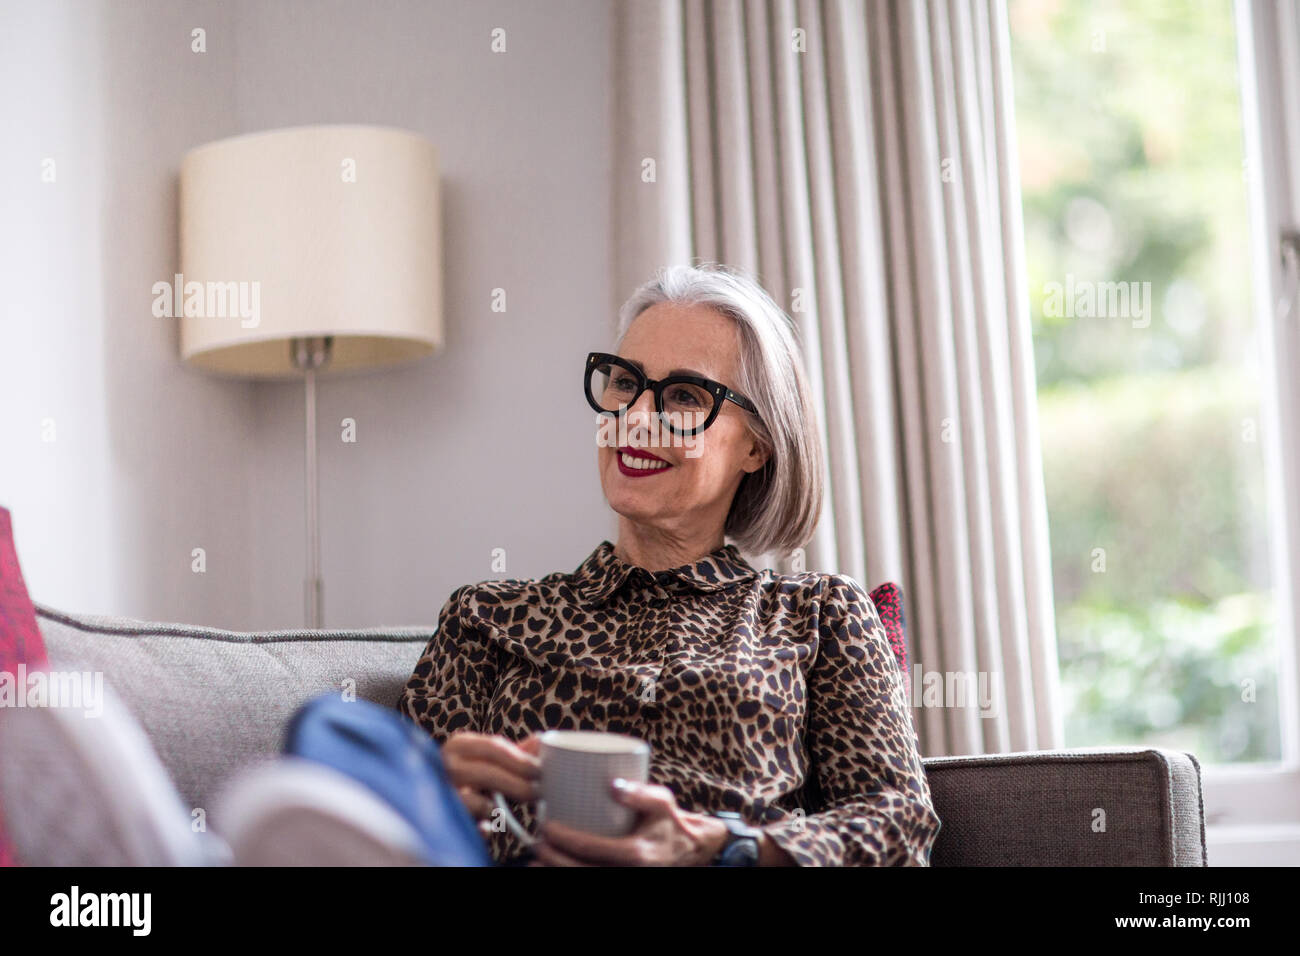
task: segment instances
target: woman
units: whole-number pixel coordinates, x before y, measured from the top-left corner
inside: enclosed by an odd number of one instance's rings
[[[574,572],[461,587],[441,610],[439,626],[396,705],[438,743],[447,774],[487,838],[495,861],[536,865],[707,865],[737,841],[756,843],[758,865],[926,865],[939,826],[918,752],[904,684],[873,602],[853,578],[815,573],[784,575],[752,568],[726,536],[750,553],[789,552],[810,540],[823,497],[819,431],[789,320],[765,292],[745,276],[723,267],[664,268],[623,305],[616,353],[591,353],[584,368],[584,388],[600,424],[596,459],[603,491],[618,519],[618,542],[603,541]],[[548,729],[600,729],[644,738],[651,746],[650,784],[627,783],[615,796],[639,812],[637,829],[624,839],[601,838],[548,822],[530,854],[498,820],[491,793],[501,791],[522,823],[533,831],[540,731]],[[716,811],[735,811],[758,832],[736,837]]]

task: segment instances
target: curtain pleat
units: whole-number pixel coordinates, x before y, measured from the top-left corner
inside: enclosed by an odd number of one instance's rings
[[[752,196],[755,205],[754,226],[756,233],[757,257],[750,267],[764,288],[787,288],[784,211],[781,201],[781,179],[776,99],[776,77],[772,60],[773,42],[768,4],[763,0],[747,0],[743,7],[746,46],[744,53],[748,74],[753,170]]]
[[[807,161],[811,231],[813,241],[812,274],[798,277],[804,287],[813,289],[822,357],[819,373],[825,386],[825,428],[828,435],[829,500],[837,569],[862,581],[866,580],[861,530],[863,521],[856,453],[856,441],[845,339],[843,271],[837,224],[838,214],[827,98],[828,68],[825,55],[826,45],[821,24],[821,5],[813,0],[804,0],[798,7],[799,23],[807,32],[807,52],[803,53],[802,100],[804,115],[804,148]],[[818,553],[808,567],[823,567],[827,557]]]
[[[615,56],[623,81],[616,84],[614,101],[616,137],[614,149],[615,181],[621,185],[614,198],[615,214],[614,262],[639,274],[647,261],[687,262],[693,254],[691,173],[696,164],[690,154],[684,103],[687,97],[683,17],[678,3],[629,3],[620,10],[620,28],[616,31]],[[617,273],[614,311],[641,280],[624,271]],[[647,182],[646,160],[653,161],[652,181]]]
[[[820,369],[823,364],[823,348],[818,328],[818,302],[811,282],[814,271],[814,244],[807,154],[804,142],[804,116],[802,106],[801,65],[790,51],[797,17],[792,0],[776,0],[770,6],[773,24],[771,58],[775,80],[780,184],[779,193],[783,209],[784,285],[766,288],[776,301],[785,304],[803,346],[809,369]],[[827,494],[813,539],[807,547],[806,568],[817,568],[825,555],[837,552],[832,497]],[[810,392],[817,409],[828,411],[826,385],[821,373],[809,375]],[[824,447],[829,447],[828,414],[822,414],[818,423]],[[785,563],[779,555],[773,565],[779,567]]]
[[[718,248],[722,242],[718,221],[719,191],[714,177],[717,155],[714,110],[714,82],[710,51],[710,26],[707,0],[687,0],[684,6],[685,54],[689,151],[690,164],[689,173],[693,191],[691,214],[693,226],[693,248]]]
[[[1002,242],[994,247],[1002,259],[990,266],[999,270],[999,287],[1005,303],[1006,323],[998,325],[998,349],[1008,365],[1010,420],[1009,451],[1002,460],[1008,472],[1005,509],[1014,532],[1007,549],[1016,553],[1021,565],[1011,571],[1017,612],[1023,610],[1028,654],[1016,654],[1023,668],[1028,661],[1027,681],[1033,692],[1025,694],[1024,709],[1031,712],[1034,722],[1012,728],[1025,739],[1016,749],[1063,747],[1064,735],[1046,506],[1038,415],[1036,373],[1028,302],[1018,152],[1016,140],[1009,27],[1005,2],[988,7],[987,43],[992,129],[989,137],[999,198],[996,209]]]
[[[842,0],[826,6],[828,75],[839,80],[828,84],[842,269],[844,346],[851,394],[850,407],[841,411],[855,427],[856,439],[851,446],[856,455],[858,484],[854,489],[858,516],[836,515],[848,538],[862,540],[864,556],[852,555],[861,581],[903,580],[900,519],[903,511],[896,464],[892,350],[877,189],[877,171],[871,138],[873,110],[865,59],[859,53],[866,48],[866,22],[857,4]]]
[[[1054,625],[1024,268],[1005,9],[1001,0],[631,0],[620,5],[616,153],[616,293],[620,301],[665,262],[718,260],[750,271],[789,313],[800,338],[825,441],[828,490],[821,522],[804,558],[809,569],[850,574],[868,589],[889,579],[904,587],[917,732],[926,755],[1058,748],[1062,742]],[[977,695],[961,707],[950,694],[955,679]],[[789,571],[792,555],[763,555],[760,562]],[[640,174],[648,157],[656,162],[660,180],[647,185]]]

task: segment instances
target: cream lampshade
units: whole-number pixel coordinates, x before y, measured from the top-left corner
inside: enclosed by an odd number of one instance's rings
[[[248,134],[200,146],[183,157],[180,178],[180,274],[174,279],[173,314],[179,316],[181,357],[194,366],[220,374],[261,379],[303,378],[306,384],[306,450],[308,539],[307,626],[322,627],[316,455],[315,382],[317,374],[384,366],[428,355],[443,345],[440,197],[436,147],[409,131],[362,126],[311,126]]]
[[[330,371],[385,365],[429,354],[443,345],[438,161],[435,147],[415,134],[395,129],[354,126],[315,126],[255,133],[200,146],[184,156],[180,179],[180,241],[183,284],[203,283],[205,313],[211,284],[259,283],[260,300],[256,326],[248,315],[185,315],[179,305],[182,357],[193,364],[219,373],[261,378],[298,376],[288,343],[295,338],[333,336]]]

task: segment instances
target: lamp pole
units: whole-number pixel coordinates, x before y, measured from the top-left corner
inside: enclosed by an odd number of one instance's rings
[[[306,625],[310,630],[323,627],[323,583],[321,575],[319,520],[319,499],[316,406],[316,372],[328,363],[332,349],[333,337],[294,337],[290,343],[293,366],[304,373],[305,387],[305,465],[307,552],[307,571],[304,596]]]

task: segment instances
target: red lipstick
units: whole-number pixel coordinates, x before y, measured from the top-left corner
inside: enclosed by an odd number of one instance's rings
[[[616,449],[616,458],[620,472],[625,476],[638,478],[664,473],[673,466],[661,458],[643,449],[626,446]],[[636,460],[649,463],[640,467],[626,463],[624,455]]]

